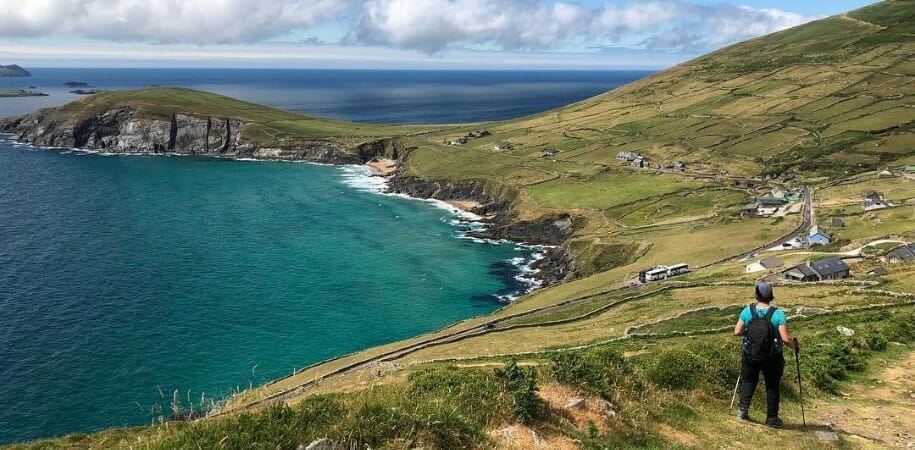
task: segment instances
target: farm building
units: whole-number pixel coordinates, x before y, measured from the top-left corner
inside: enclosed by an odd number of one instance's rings
[[[850,274],[850,269],[848,265],[838,257],[832,257],[825,259],[811,262],[810,266],[819,276],[819,280],[835,280],[847,278]]]
[[[828,245],[831,241],[829,235],[820,230],[816,225],[811,228],[807,238],[808,245]]]
[[[867,272],[868,277],[869,276],[881,276],[886,275],[889,273],[885,268],[881,267],[877,267],[877,268],[871,270]]]
[[[778,187],[775,188],[774,187],[770,193],[771,197],[776,199],[785,200],[788,193],[786,190]]]
[[[781,199],[772,197],[772,196],[765,195],[758,198],[758,202],[759,202],[761,206],[773,207],[779,207],[784,205],[788,203],[784,198]]]
[[[865,211],[885,208],[888,206],[882,195],[876,192],[870,192],[864,196],[863,206]]]
[[[621,161],[633,161],[637,159],[643,157],[639,154],[634,152],[622,151],[617,154],[617,159]]]
[[[893,173],[887,169],[884,170],[878,173],[878,177],[881,178],[890,178],[894,177]]]
[[[784,272],[784,277],[790,280],[808,282],[813,281],[817,281],[819,278],[818,274],[805,264],[801,264]]]
[[[769,270],[780,267],[784,266],[784,262],[782,259],[772,256],[774,257],[769,257],[748,265],[746,267],[746,273],[752,273],[764,271]]]
[[[647,160],[643,157],[638,157],[630,163],[632,167],[641,168],[646,168],[650,167],[650,164],[648,160]]]
[[[555,148],[549,147],[551,148],[548,148],[544,149],[543,157],[551,157],[555,156],[558,152],[559,151]]]
[[[915,244],[909,244],[907,245],[903,245],[889,252],[886,256],[887,262],[891,263],[895,263],[915,261]]]
[[[747,180],[734,180],[732,184],[735,187],[747,189],[755,187],[755,183],[751,181]]]
[[[755,215],[758,214],[758,211],[760,207],[759,203],[756,202],[745,205],[742,209],[743,213],[751,215]]]

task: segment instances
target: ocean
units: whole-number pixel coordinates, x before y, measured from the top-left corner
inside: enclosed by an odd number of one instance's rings
[[[125,89],[147,87],[152,85],[188,87],[217,93],[264,105],[323,117],[374,123],[458,123],[510,119],[558,107],[596,95],[650,74],[646,71],[420,71],[203,69],[94,69],[34,68],[29,78],[0,78],[0,90],[33,88],[50,96],[0,99],[0,117],[29,113],[41,107],[62,105],[79,97],[63,84],[70,81],[85,82],[98,89]]]
[[[183,399],[218,398],[281,376],[318,361],[434,330],[459,320],[495,311],[503,301],[535,287],[526,268],[543,249],[506,242],[483,242],[466,237],[466,232],[481,225],[445,205],[380,194],[384,182],[361,167],[272,162],[230,161],[184,157],[105,156],[63,149],[37,149],[11,141],[0,135],[0,362],[0,444],[118,426],[147,424],[168,411],[174,391]],[[107,90],[157,84],[205,89],[277,107],[329,117],[376,122],[455,122],[516,117],[579,100],[645,74],[584,72],[419,72],[142,70],[35,69],[33,78],[0,80],[0,89],[33,85],[52,96],[0,100],[0,116],[24,113],[71,99],[58,86],[67,81],[85,81]]]

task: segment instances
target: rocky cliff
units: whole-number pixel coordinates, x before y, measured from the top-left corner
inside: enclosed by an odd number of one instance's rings
[[[572,278],[576,272],[576,263],[566,244],[574,232],[574,224],[571,216],[565,214],[544,217],[531,221],[518,220],[513,213],[510,200],[489,194],[483,184],[472,182],[457,182],[428,180],[398,173],[390,179],[389,188],[391,192],[404,194],[419,198],[431,198],[444,201],[455,200],[476,202],[479,206],[472,211],[477,214],[491,217],[490,226],[475,235],[483,238],[500,239],[551,246],[542,260],[533,266],[540,271],[537,276],[546,286]]]
[[[27,116],[0,121],[0,131],[14,134],[17,140],[40,146],[84,148],[112,153],[172,154],[286,160],[303,160],[337,164],[362,163],[375,156],[376,146],[383,152],[395,145],[388,142],[378,144],[368,143],[352,150],[334,141],[317,138],[299,142],[293,147],[276,148],[262,147],[244,137],[244,130],[250,124],[231,118],[194,115],[177,113],[166,119],[140,116],[132,108],[122,107],[79,118],[61,118],[60,109],[46,109]]]

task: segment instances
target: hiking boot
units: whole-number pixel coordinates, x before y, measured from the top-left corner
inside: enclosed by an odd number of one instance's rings
[[[778,417],[769,417],[771,418],[767,418],[765,424],[768,426],[775,428],[782,428],[784,425],[783,420]]]
[[[749,421],[750,419],[748,409],[744,409],[740,408],[738,410],[737,417],[742,420]]]

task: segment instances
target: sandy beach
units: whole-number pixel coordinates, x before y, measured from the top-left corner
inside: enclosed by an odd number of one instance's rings
[[[385,159],[381,158],[381,159],[374,160],[366,163],[366,165],[372,168],[378,175],[385,176],[390,176],[395,172],[397,168],[397,164],[395,160],[389,159]]]

